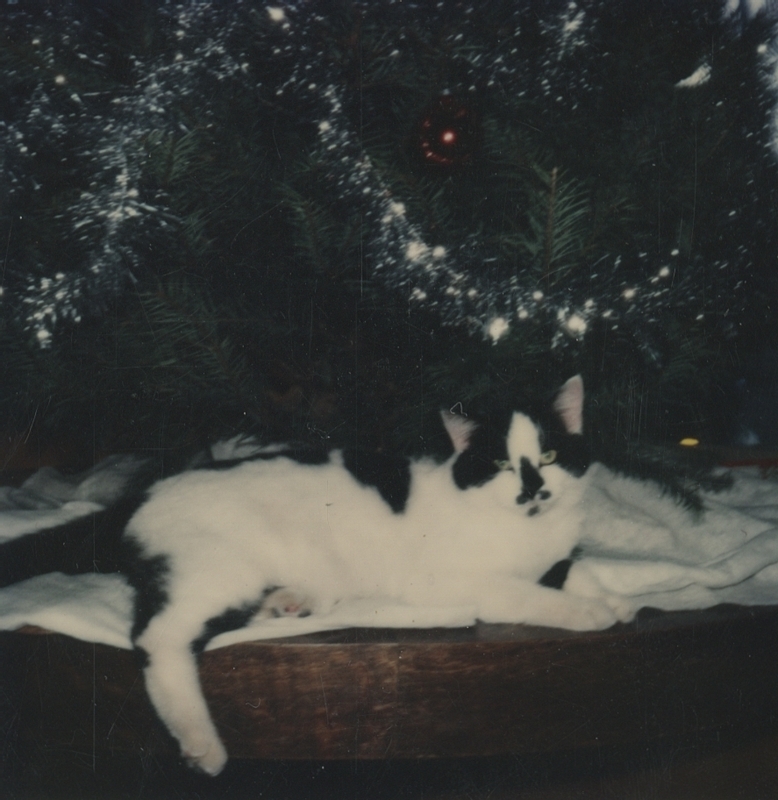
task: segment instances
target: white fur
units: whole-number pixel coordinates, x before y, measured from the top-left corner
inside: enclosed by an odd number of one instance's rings
[[[286,586],[313,600],[315,613],[324,614],[339,600],[382,595],[410,605],[472,605],[483,621],[549,624],[572,629],[605,628],[616,618],[604,603],[539,586],[536,581],[558,560],[567,558],[579,535],[581,482],[554,464],[540,468],[552,497],[537,503],[544,511],[530,516],[515,500],[521,488],[517,471],[502,470],[483,486],[460,490],[453,482],[451,467],[458,453],[443,465],[424,460],[412,464],[412,489],[405,512],[393,513],[374,488],[361,485],[344,467],[337,451],[327,465],[301,465],[281,456],[273,460],[249,462],[227,471],[194,471],[160,482],[128,525],[128,534],[139,542],[147,556],[167,556],[171,569],[168,587],[169,603],[136,641],[150,655],[145,679],[153,704],[191,762],[212,775],[220,771],[227,759],[198,686],[196,666],[189,643],[201,633],[203,622],[229,608],[258,600],[265,586]],[[539,465],[538,430],[526,415],[515,414],[508,437],[510,463],[517,470],[522,455]]]
[[[536,425],[529,417],[520,413],[514,413],[508,433],[507,446],[510,464],[517,473],[521,457],[526,457],[534,466],[539,464],[541,452],[540,448],[539,433]]]

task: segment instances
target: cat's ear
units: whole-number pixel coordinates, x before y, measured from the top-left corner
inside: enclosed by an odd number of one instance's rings
[[[567,432],[571,434],[583,434],[583,417],[584,389],[583,378],[579,375],[575,375],[566,381],[559,391],[553,404],[554,411],[559,415]]]
[[[456,454],[461,453],[469,447],[470,443],[470,439],[474,430],[478,427],[478,424],[464,416],[459,414],[455,414],[450,411],[442,410],[441,415],[444,426],[448,434]]]

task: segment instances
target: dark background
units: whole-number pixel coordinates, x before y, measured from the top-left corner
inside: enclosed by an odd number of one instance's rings
[[[2,9],[0,112],[7,137],[0,216],[4,233],[0,405],[8,434],[63,449],[82,465],[107,452],[141,450],[163,453],[172,468],[205,443],[237,432],[406,452],[437,450],[437,410],[459,404],[469,414],[549,396],[568,376],[581,371],[588,389],[589,433],[596,456],[695,437],[707,445],[773,446],[776,440],[776,179],[769,72],[772,20],[739,11],[725,18],[720,3],[584,3],[581,25],[565,3],[512,2],[419,4],[316,2],[288,8],[289,33],[253,2],[176,7],[149,1],[51,3],[22,1]],[[317,123],[327,111],[320,93],[305,91],[310,75],[340,91],[351,139],[344,156],[368,155],[377,175],[429,245],[441,245],[488,305],[451,304],[443,285],[430,284],[428,301],[409,305],[399,242],[382,241],[377,206],[342,188],[355,162],[340,166],[317,146]],[[543,287],[545,300],[496,343],[483,334],[492,309],[506,309],[503,288],[511,278],[521,288]],[[613,316],[593,315],[583,337],[560,333],[559,316],[591,299]],[[668,264],[673,270],[663,293],[651,301],[651,277]],[[694,89],[676,87],[703,64],[711,67],[710,79]],[[637,300],[627,304],[622,292],[640,286]],[[455,133],[455,146],[442,145],[445,131]]]

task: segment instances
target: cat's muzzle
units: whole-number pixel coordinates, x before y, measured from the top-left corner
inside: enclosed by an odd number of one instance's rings
[[[541,507],[540,502],[550,499],[551,495],[551,492],[547,490],[539,490],[536,492],[531,494],[525,489],[516,497],[516,503],[522,505],[537,499],[539,502],[534,502],[527,511],[527,516],[535,516],[541,511]]]

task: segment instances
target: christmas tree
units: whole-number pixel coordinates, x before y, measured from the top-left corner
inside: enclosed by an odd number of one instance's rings
[[[599,448],[656,446],[693,434],[713,443],[731,435],[733,387],[744,352],[774,338],[777,191],[774,92],[778,51],[771,18],[713,0],[673,4],[604,2],[340,2],[163,4],[145,0],[48,4],[23,1],[4,9],[0,89],[3,147],[2,391],[0,402],[9,429],[83,440],[85,454],[135,448],[182,455],[216,438],[246,432],[268,440],[287,438],[414,452],[436,450],[437,411],[452,406],[474,415],[516,400],[543,397],[576,371],[584,375]]]

